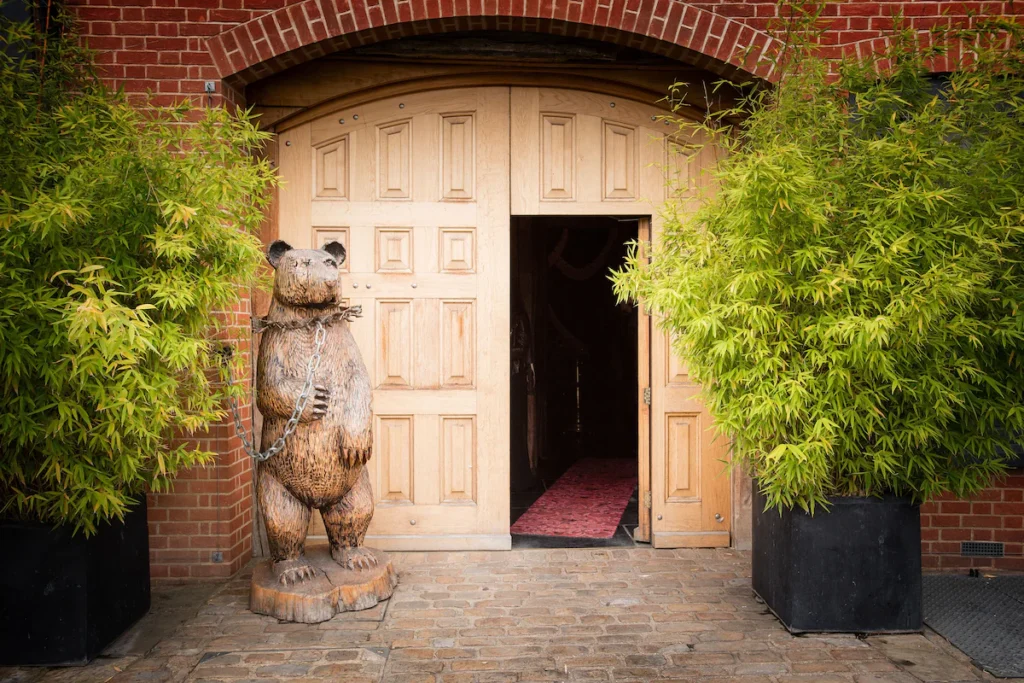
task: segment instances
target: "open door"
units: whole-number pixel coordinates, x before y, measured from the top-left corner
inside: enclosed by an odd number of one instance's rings
[[[655,327],[654,320],[641,305],[638,314],[638,372],[640,397],[638,414],[639,458],[639,524],[634,537],[636,541],[650,542],[657,548],[690,547],[726,547],[730,545],[731,492],[730,478],[724,463],[728,456],[728,442],[714,433],[709,415],[697,398],[699,386],[690,381],[684,362],[672,354],[667,334]],[[646,249],[651,237],[651,220],[645,219],[640,222],[637,241]]]

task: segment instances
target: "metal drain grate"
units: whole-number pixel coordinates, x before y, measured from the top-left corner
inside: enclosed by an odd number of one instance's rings
[[[1024,677],[1024,576],[1005,576],[989,579],[942,575],[925,575],[923,583],[925,622],[971,658],[977,665],[995,676],[1011,678]]]
[[[1000,542],[961,542],[961,556],[992,557],[1004,557],[1004,545]]]

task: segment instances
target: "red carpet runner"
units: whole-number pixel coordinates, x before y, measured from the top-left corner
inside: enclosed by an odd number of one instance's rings
[[[633,459],[588,459],[579,460],[554,483],[511,527],[511,534],[587,538],[609,538],[613,536],[637,483],[637,462]]]

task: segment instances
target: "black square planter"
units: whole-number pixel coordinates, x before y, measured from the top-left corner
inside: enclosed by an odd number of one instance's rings
[[[124,521],[100,525],[96,534],[87,539],[81,534],[72,534],[69,528],[53,528],[42,523],[0,522],[0,546],[5,550],[0,569],[0,665],[70,665],[87,663],[149,610],[150,602],[148,532],[146,506],[144,502],[127,513]]]
[[[752,576],[754,590],[791,632],[900,633],[922,630],[922,594],[920,520],[919,507],[902,497],[838,497],[831,500],[830,512],[818,510],[813,517],[800,510],[764,511],[765,498],[755,488],[753,503]]]

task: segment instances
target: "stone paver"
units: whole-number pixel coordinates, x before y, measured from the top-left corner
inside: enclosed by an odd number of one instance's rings
[[[901,683],[993,680],[935,636],[791,636],[750,592],[749,553],[727,550],[666,550],[632,549],[515,550],[510,552],[394,553],[401,583],[391,600],[367,611],[343,614],[318,626],[283,623],[247,612],[249,572],[245,571],[210,594],[194,589],[198,599],[186,615],[179,599],[174,610],[157,610],[150,620],[173,626],[144,653],[120,650],[80,670],[0,670],[0,679],[31,683],[66,681],[163,682],[241,682],[304,681],[469,683],[547,681],[735,681],[745,683]]]

